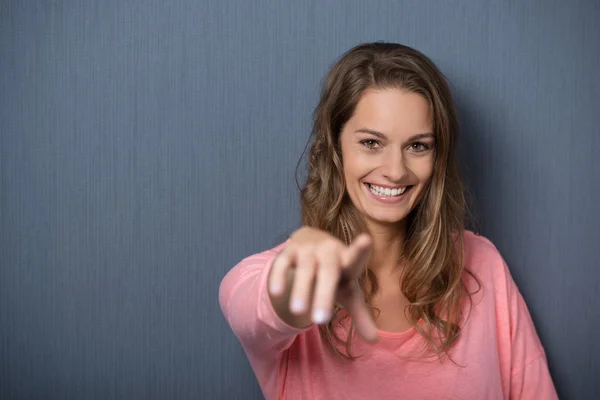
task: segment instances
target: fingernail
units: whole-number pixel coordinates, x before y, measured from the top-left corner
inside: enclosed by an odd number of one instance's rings
[[[329,317],[329,313],[326,309],[322,308],[318,308],[313,311],[312,319],[314,323],[319,324],[323,324],[328,321]]]
[[[276,283],[271,283],[269,287],[270,292],[273,294],[279,294],[279,293],[281,290],[281,285],[280,285]]]
[[[300,299],[294,299],[291,305],[291,311],[294,312],[298,313],[303,311],[304,307],[304,301]]]

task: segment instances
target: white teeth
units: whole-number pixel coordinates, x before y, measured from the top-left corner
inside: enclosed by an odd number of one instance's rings
[[[379,196],[397,196],[402,194],[406,191],[406,187],[401,188],[397,189],[392,189],[380,187],[375,185],[369,184],[369,189],[375,194]]]

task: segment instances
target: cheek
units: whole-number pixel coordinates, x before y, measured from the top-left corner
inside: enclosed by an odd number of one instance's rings
[[[413,166],[412,170],[418,178],[421,183],[426,183],[432,178],[434,167],[434,162],[433,158],[427,159],[420,160]]]
[[[356,180],[360,179],[365,172],[365,163],[361,154],[351,151],[347,151],[342,154],[344,155],[343,162],[344,175],[348,184],[353,184]]]
[[[354,191],[354,188],[360,178],[360,172],[355,164],[349,163],[344,163],[344,177],[347,191]]]

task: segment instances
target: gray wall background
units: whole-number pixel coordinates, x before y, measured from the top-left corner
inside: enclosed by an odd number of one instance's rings
[[[395,41],[419,48],[436,62],[452,83],[464,130],[461,151],[465,174],[475,198],[479,230],[496,244],[506,258],[534,316],[561,399],[593,399],[600,395],[600,270],[600,170],[598,166],[600,113],[600,1],[557,1],[244,1],[72,0],[58,1],[2,0],[0,12],[0,399],[250,399],[262,396],[242,350],[226,324],[218,306],[218,286],[225,273],[242,258],[275,245],[298,225],[299,211],[293,170],[306,142],[319,82],[334,59],[356,43],[378,40]]]

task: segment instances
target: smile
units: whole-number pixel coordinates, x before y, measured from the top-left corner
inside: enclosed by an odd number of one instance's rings
[[[401,203],[410,196],[410,191],[413,186],[384,187],[368,183],[364,183],[363,185],[365,192],[369,197],[378,202],[382,204],[392,205]]]
[[[368,188],[371,192],[377,196],[386,197],[397,197],[401,195],[409,188],[408,186],[393,188],[386,188],[368,183],[367,184]]]

